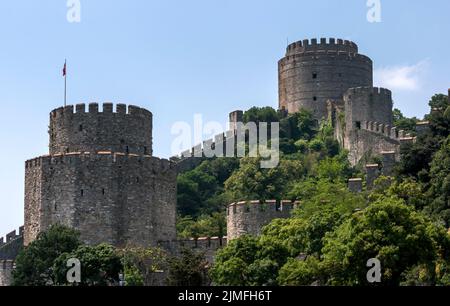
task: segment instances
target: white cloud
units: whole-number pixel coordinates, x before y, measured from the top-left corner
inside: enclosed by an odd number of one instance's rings
[[[383,87],[393,90],[414,91],[421,89],[425,75],[427,70],[430,65],[430,61],[427,59],[421,61],[414,65],[392,66],[382,67],[374,70],[374,82],[376,86]]]

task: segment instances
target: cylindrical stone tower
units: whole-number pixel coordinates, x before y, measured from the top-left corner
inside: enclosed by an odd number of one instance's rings
[[[343,95],[349,88],[365,86],[373,87],[373,64],[369,57],[359,54],[357,44],[346,40],[330,38],[329,40],[322,38],[319,43],[316,39],[299,41],[288,46],[286,56],[279,61],[279,110],[286,110],[290,113],[294,113],[302,109],[306,109],[312,112],[317,119],[327,118],[327,100],[342,100]]]
[[[175,220],[176,216],[176,166],[169,161],[152,157],[152,114],[147,110],[134,106],[117,105],[117,109],[113,112],[113,104],[105,103],[101,112],[96,104],[90,104],[87,112],[84,105],[69,106],[52,111],[50,115],[50,155],[42,156],[26,162],[25,186],[25,223],[24,242],[26,246],[35,239],[40,232],[44,231],[53,224],[64,224],[81,232],[81,239],[87,244],[109,243],[116,246],[145,246],[155,245],[162,240],[171,240],[176,238]]]

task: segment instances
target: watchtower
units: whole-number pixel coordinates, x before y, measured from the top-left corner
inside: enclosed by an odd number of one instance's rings
[[[90,245],[104,242],[119,246],[133,245],[142,246],[156,245],[157,241],[174,239],[176,235],[175,225],[176,187],[176,168],[172,162],[152,157],[152,113],[142,108],[118,104],[114,112],[112,103],[105,103],[101,112],[97,103],[90,103],[87,112],[84,104],[56,109],[50,113],[50,154],[26,161],[25,169],[25,225],[24,242],[26,246],[37,237],[38,233],[57,223],[66,225],[80,231],[82,240]]]
[[[312,112],[317,119],[327,118],[327,101],[332,100],[342,100],[343,95],[349,88],[358,87],[373,87],[373,64],[370,58],[358,53],[358,46],[353,42],[346,40],[330,38],[329,40],[323,37],[320,41],[316,39],[299,41],[291,44],[287,47],[286,56],[279,61],[279,109],[294,113],[302,109],[306,109]]]

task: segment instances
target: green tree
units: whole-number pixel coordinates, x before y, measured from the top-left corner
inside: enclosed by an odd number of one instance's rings
[[[303,168],[300,162],[295,160],[281,160],[277,167],[269,169],[261,169],[260,164],[261,158],[254,158],[249,157],[241,159],[240,168],[231,175],[229,179],[225,183],[225,189],[234,200],[273,199],[281,199],[287,192],[292,182],[302,177],[303,173]]]
[[[273,108],[269,107],[253,107],[248,110],[249,111],[244,112],[243,119],[244,119],[244,123],[253,122],[257,124],[257,126],[259,122],[264,122],[268,123],[275,122],[279,122],[279,118],[278,114]]]
[[[427,194],[427,198],[433,199],[429,206],[425,208],[427,212],[443,221],[447,227],[450,227],[450,135],[443,144],[441,148],[434,157],[430,169],[430,188]]]
[[[196,221],[191,216],[179,218],[177,222],[177,228],[178,236],[182,238],[188,238],[211,237],[222,237],[226,236],[226,220],[224,212],[217,212],[210,215],[201,215]]]
[[[230,241],[228,245],[216,253],[215,263],[210,272],[210,274],[215,284],[219,285],[240,286],[250,286],[277,285],[276,280],[278,271],[284,263],[287,257],[287,251],[278,241],[266,239],[265,241],[259,241],[258,238],[250,236],[244,236]]]
[[[123,268],[125,281],[127,286],[154,286],[163,285],[162,281],[165,279],[160,276],[168,270],[167,253],[161,249],[151,247],[149,248],[136,247],[132,248],[126,248],[119,251]]]
[[[177,179],[178,190],[177,191],[177,210],[181,217],[190,216],[197,218],[205,214],[211,214],[215,212],[222,212],[226,204],[229,200],[224,192],[224,182],[228,179],[235,169],[239,168],[239,160],[235,158],[217,158],[206,160],[193,170],[180,174]]]
[[[81,286],[105,286],[118,283],[119,279],[119,274],[123,269],[120,257],[113,246],[106,244],[101,244],[97,246],[90,246],[84,245],[80,246],[75,250],[69,253],[62,253],[54,262],[53,268],[55,279],[55,283],[58,285],[68,285],[66,276],[68,268],[67,267],[67,261],[70,259],[75,258],[79,260],[81,264]]]
[[[444,110],[449,106],[448,97],[447,95],[441,94],[437,94],[433,96],[429,102],[429,105],[431,108]]]
[[[394,125],[398,130],[402,130],[406,131],[410,133],[415,133],[416,129],[416,125],[419,120],[416,118],[406,118],[403,114],[399,109],[394,109],[393,112],[393,121]]]
[[[309,256],[304,260],[297,258],[290,258],[286,264],[280,269],[278,279],[279,284],[283,286],[310,286],[314,284],[323,284],[323,279],[320,260],[313,256]]]
[[[187,248],[185,248],[180,251],[180,256],[175,256],[169,259],[169,274],[167,282],[169,286],[206,286],[210,284],[208,273],[209,265],[205,258],[205,254]]]
[[[18,286],[42,286],[55,284],[55,278],[53,265],[55,260],[64,253],[71,252],[76,249],[81,245],[78,232],[62,225],[53,225],[46,231],[39,234],[36,240],[31,243],[22,250],[16,258],[16,268],[13,272],[13,285]]]
[[[322,267],[327,275],[328,279],[327,284],[332,285],[368,285],[366,277],[367,271],[366,262],[372,258],[380,259],[382,266],[382,285],[398,285],[403,281],[402,276],[404,272],[420,264],[429,265],[435,265],[437,260],[443,255],[447,256],[450,247],[448,234],[444,228],[437,226],[424,216],[405,204],[403,200],[393,197],[380,199],[363,211],[356,213],[333,232],[326,236],[324,242]]]

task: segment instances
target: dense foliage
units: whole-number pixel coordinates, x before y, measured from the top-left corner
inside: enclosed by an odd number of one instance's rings
[[[38,238],[20,252],[16,259],[16,268],[13,272],[13,285],[18,286],[42,286],[56,284],[53,265],[55,260],[60,256],[65,253],[71,252],[77,249],[81,244],[78,233],[71,229],[58,225],[54,225],[47,231],[39,234]]]
[[[209,264],[205,257],[204,253],[192,250],[187,248],[182,248],[179,255],[173,256],[169,258],[169,274],[167,280],[167,285],[172,286],[205,286],[210,285],[210,280],[208,274],[208,268]]]
[[[430,101],[431,112],[424,119],[430,122],[430,129],[418,133],[415,129],[418,118],[407,118],[398,110],[394,110],[394,120],[397,127],[417,136],[416,142],[401,147],[401,161],[393,178],[379,177],[374,190],[355,195],[348,192],[345,183],[350,176],[363,177],[362,173],[348,164],[345,152],[334,146],[331,127],[326,121],[317,126],[310,122],[304,127],[300,122],[306,122],[304,113],[281,119],[282,126],[289,127],[289,131],[284,131],[281,168],[272,172],[278,173],[273,178],[252,166],[250,159],[242,159],[240,167],[230,177],[231,181],[225,182],[225,191],[231,191],[236,200],[253,198],[258,195],[262,197],[284,198],[301,201],[301,206],[290,219],[273,220],[258,237],[245,236],[232,241],[218,253],[211,275],[214,282],[223,285],[370,285],[367,278],[369,259],[377,258],[381,264],[381,285],[450,285],[450,221],[450,109],[447,96],[435,94]],[[288,174],[283,173],[283,165],[290,161]],[[370,156],[367,160],[380,161],[379,156]],[[304,133],[292,128],[301,126]],[[242,186],[232,178],[240,178]],[[250,116],[255,119],[255,109]]]

